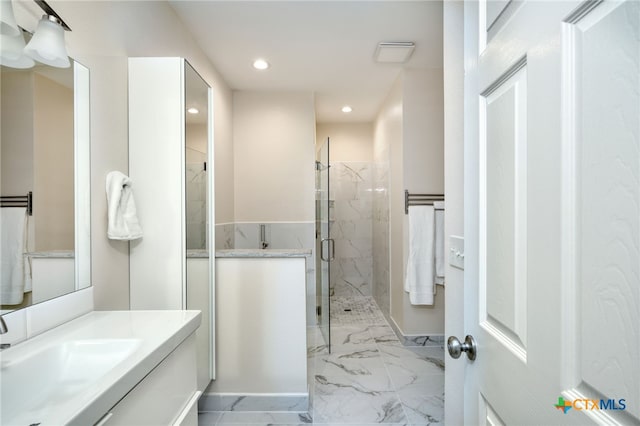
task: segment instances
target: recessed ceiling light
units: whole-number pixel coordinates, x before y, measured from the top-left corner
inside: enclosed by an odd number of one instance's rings
[[[345,106],[343,106],[341,110],[342,110],[343,113],[349,113],[353,111],[352,107],[351,107],[347,105]]]
[[[187,112],[191,114],[198,114],[199,112],[199,110],[197,108],[193,107],[187,109]]]
[[[263,59],[258,59],[254,61],[253,66],[256,69],[261,70],[265,70],[269,68],[270,64],[266,61]]]

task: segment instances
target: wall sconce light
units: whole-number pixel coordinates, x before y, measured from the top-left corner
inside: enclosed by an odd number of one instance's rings
[[[16,23],[12,5],[11,0],[0,0],[0,35],[15,36],[22,35]]]
[[[24,50],[25,54],[38,61],[47,65],[60,68],[66,68],[70,66],[70,62],[68,56],[65,45],[64,32],[60,19],[53,15],[43,15],[37,26],[36,30],[31,40],[26,46]]]
[[[18,69],[24,69],[33,67],[35,63],[32,58],[29,57],[24,54],[25,42],[21,29],[17,36],[11,36],[3,34],[0,35],[0,65]]]
[[[35,64],[34,60],[50,66],[61,68],[68,68],[70,64],[65,44],[64,31],[70,29],[53,9],[43,0],[33,0],[45,13],[40,20],[30,41],[25,45],[23,33],[16,23],[11,0],[0,0],[0,34],[2,38],[0,48],[0,64],[15,68],[29,68]]]

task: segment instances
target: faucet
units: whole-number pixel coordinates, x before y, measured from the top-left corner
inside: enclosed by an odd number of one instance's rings
[[[266,240],[266,225],[264,224],[260,224],[260,245],[261,249],[266,249],[268,246],[269,245],[267,241]]]
[[[2,316],[0,316],[0,334],[5,334],[8,332],[8,328]],[[0,345],[0,350],[8,349],[11,345],[8,343],[3,343],[1,344]]]
[[[2,316],[0,316],[0,334],[5,334],[8,332],[8,328]]]

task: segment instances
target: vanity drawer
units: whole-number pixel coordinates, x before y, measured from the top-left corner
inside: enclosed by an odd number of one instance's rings
[[[126,425],[150,426],[179,424],[186,425],[197,425],[197,399],[199,395],[197,391],[195,334],[192,334],[156,367],[105,415],[97,425],[109,426]]]

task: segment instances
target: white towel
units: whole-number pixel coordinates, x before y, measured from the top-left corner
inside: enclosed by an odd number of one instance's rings
[[[26,208],[18,208],[13,207],[0,209],[1,213],[0,219],[2,223],[1,226],[1,262],[0,303],[4,305],[17,305],[22,303],[24,295],[25,276],[24,261],[24,255],[26,240],[27,217]]]
[[[404,290],[409,293],[410,302],[414,305],[433,305],[434,299],[435,257],[434,248],[435,234],[434,230],[435,218],[433,206],[413,206],[409,208],[409,252]]]
[[[434,202],[433,204],[435,212],[435,265],[436,269],[435,276],[435,283],[442,285],[445,283],[445,270],[444,247],[444,214],[445,202]]]
[[[111,171],[106,178],[106,188],[108,208],[108,228],[107,233],[109,239],[120,240],[134,240],[142,237],[142,230],[137,217],[135,204],[131,187],[132,183],[131,179],[122,173],[117,171]]]

